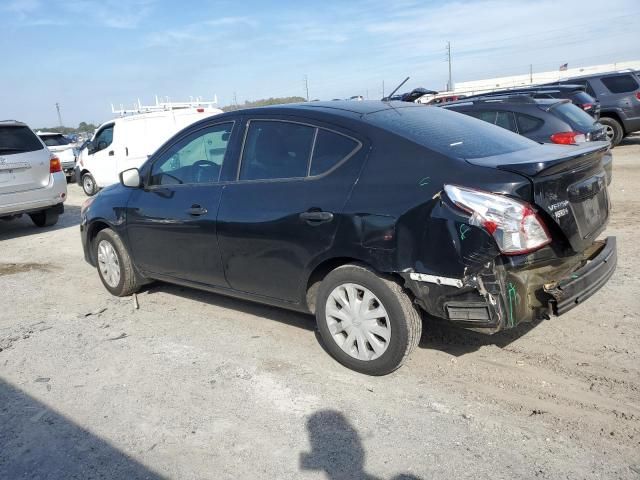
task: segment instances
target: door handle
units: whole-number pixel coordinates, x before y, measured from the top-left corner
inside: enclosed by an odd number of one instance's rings
[[[129,154],[128,147],[125,147],[125,155],[128,156]]]
[[[206,208],[204,208],[199,205],[192,205],[191,208],[187,209],[186,211],[189,215],[196,216],[200,216],[205,214],[208,212]]]
[[[114,155],[114,151],[112,150],[108,152],[109,157],[110,156],[113,156]]]
[[[334,216],[333,213],[329,212],[312,210],[312,211],[303,212],[299,216],[300,219],[306,222],[311,225],[316,225],[332,221]]]

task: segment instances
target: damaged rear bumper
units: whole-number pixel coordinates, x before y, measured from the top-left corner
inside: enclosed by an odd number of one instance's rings
[[[615,237],[608,237],[604,240],[596,242],[584,253],[541,263],[515,265],[498,261],[487,264],[483,270],[460,279],[442,277],[414,272],[402,272],[406,285],[413,293],[417,304],[429,314],[449,321],[463,327],[487,333],[494,333],[527,322],[563,314],[586,300],[601,288],[609,279],[615,270],[617,257]]]
[[[570,277],[544,286],[544,291],[552,297],[548,302],[554,315],[562,315],[587,299],[600,289],[609,279],[614,272],[617,264],[617,250],[615,237],[608,237],[605,241],[603,247],[597,255],[588,261],[586,265],[572,273]]]

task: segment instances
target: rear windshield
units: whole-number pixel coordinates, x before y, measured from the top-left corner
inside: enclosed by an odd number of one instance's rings
[[[19,125],[17,126],[0,126],[0,154],[13,154],[22,153],[40,150],[44,148],[42,144],[34,133],[28,128],[28,127]]]
[[[591,130],[595,122],[594,118],[572,103],[562,103],[553,107],[550,112],[566,122],[573,128],[582,132],[585,133]]]
[[[605,77],[601,78],[602,83],[613,93],[625,93],[632,92],[638,89],[638,84],[634,78],[629,74],[624,75]]]
[[[70,143],[64,136],[60,134],[54,135],[39,135],[42,140],[47,147],[60,146],[69,145]]]
[[[440,107],[413,107],[386,109],[367,115],[367,119],[373,124],[406,138],[434,151],[452,157],[462,159],[472,159],[505,154],[534,147],[539,145],[533,141],[502,128],[460,113],[453,112]]]
[[[594,104],[596,101],[592,96],[587,93],[583,91],[576,91],[571,93],[571,98],[574,103],[577,103],[582,105],[590,103],[590,104]]]

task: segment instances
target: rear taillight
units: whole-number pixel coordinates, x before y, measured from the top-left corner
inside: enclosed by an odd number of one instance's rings
[[[58,157],[51,155],[50,160],[50,172],[51,174],[55,173],[63,171],[62,170],[61,163]]]
[[[637,91],[635,95],[638,100],[640,100],[640,91]]]
[[[586,104],[582,104],[582,106],[583,110],[587,111],[591,109],[594,105],[591,103],[584,103]]]
[[[204,111],[204,108],[198,108],[196,109],[198,113],[204,113],[205,109]]]
[[[543,222],[532,207],[528,204],[502,195],[450,185],[445,185],[445,192],[455,205],[471,215],[468,224],[483,228],[493,236],[501,252],[508,255],[524,254],[538,249],[550,243],[551,239]]]
[[[586,138],[584,134],[577,132],[559,132],[551,135],[550,139],[553,143],[560,144],[565,144],[565,145],[581,143],[586,141]]]

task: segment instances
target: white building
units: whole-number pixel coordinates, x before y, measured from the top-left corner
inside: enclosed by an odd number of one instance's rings
[[[548,83],[572,77],[597,73],[629,69],[634,70],[640,70],[640,60],[624,62],[596,65],[577,68],[568,68],[565,70],[559,70],[511,76],[464,82],[456,82],[454,92],[458,94],[470,94],[481,93],[498,89],[509,88]]]

